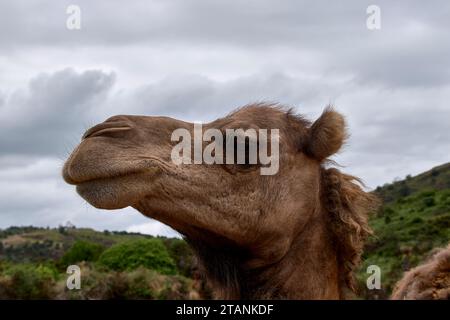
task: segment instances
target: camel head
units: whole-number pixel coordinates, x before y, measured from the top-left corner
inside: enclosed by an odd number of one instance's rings
[[[132,206],[146,216],[161,221],[184,235],[196,251],[209,279],[223,293],[218,296],[235,298],[272,296],[307,297],[289,294],[295,285],[287,280],[293,269],[307,272],[321,267],[326,279],[336,278],[336,285],[326,290],[317,288],[317,297],[339,297],[341,282],[350,283],[349,274],[354,269],[350,265],[358,260],[362,247],[362,240],[369,232],[365,217],[371,199],[351,178],[334,169],[326,169],[324,165],[329,157],[340,149],[346,137],[345,122],[342,116],[330,108],[326,109],[320,118],[312,123],[286,109],[263,104],[256,104],[241,108],[225,117],[202,125],[202,130],[215,129],[225,134],[228,129],[278,130],[277,145],[273,144],[274,136],[268,135],[268,153],[278,151],[275,174],[261,174],[261,169],[269,165],[258,162],[250,164],[248,143],[244,161],[240,163],[207,163],[195,161],[195,144],[203,150],[216,139],[194,140],[199,133],[194,124],[166,117],[132,116],[122,115],[112,117],[88,130],[63,167],[64,180],[76,186],[77,192],[88,202],[97,208],[116,209]],[[181,163],[174,160],[173,153],[180,141],[174,140],[174,132],[180,129],[190,134],[189,140],[192,150]],[[328,266],[311,266],[308,261],[318,261],[327,257],[331,260]],[[277,282],[271,286],[278,289],[268,289],[267,277]],[[238,147],[233,143],[224,143],[224,149]],[[225,156],[219,152],[215,149],[216,155]]]

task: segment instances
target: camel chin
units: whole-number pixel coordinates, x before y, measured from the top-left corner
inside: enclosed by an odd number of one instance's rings
[[[144,198],[145,198],[146,194],[151,192],[154,178],[153,171],[148,170],[147,172],[109,178],[94,179],[77,184],[76,187],[77,193],[91,205],[99,209],[109,209],[107,210],[121,209],[130,206],[132,206]]]
[[[111,210],[124,208],[131,205],[128,200],[127,196],[122,194],[123,192],[118,188],[117,183],[112,182],[105,179],[105,181],[101,180],[88,181],[80,184],[76,186],[77,193],[85,200],[90,204],[95,207],[99,209],[107,209]],[[121,180],[119,179],[110,179],[113,180]]]

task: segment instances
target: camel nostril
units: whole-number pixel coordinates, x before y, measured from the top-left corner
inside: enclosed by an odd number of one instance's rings
[[[119,132],[131,130],[131,126],[127,122],[123,121],[116,121],[112,122],[104,122],[93,127],[87,130],[82,137],[82,140],[86,139],[90,137],[98,136],[102,135],[106,135]]]

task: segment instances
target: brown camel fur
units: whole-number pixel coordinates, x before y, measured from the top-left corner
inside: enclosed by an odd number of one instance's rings
[[[370,233],[366,214],[375,208],[375,198],[361,189],[358,179],[326,166],[332,162],[326,160],[341,148],[347,135],[343,116],[328,107],[318,120],[312,123],[282,107],[264,104],[252,104],[239,109],[225,117],[203,125],[204,130],[211,128],[222,130],[229,128],[279,129],[279,172],[274,175],[261,175],[257,164],[212,164],[173,164],[170,155],[175,143],[171,141],[171,133],[178,128],[185,128],[193,135],[193,124],[166,117],[128,116],[115,116],[88,130],[65,164],[62,175],[66,181],[77,186],[77,192],[93,206],[105,209],[115,209],[132,206],[145,215],[168,225],[181,233],[191,245],[199,259],[201,269],[213,289],[216,298],[239,299],[281,298],[294,299],[343,299],[346,292],[354,288],[353,272],[358,264],[365,239]]]
[[[417,267],[407,272],[404,276],[396,285],[392,295],[392,299],[397,300],[405,299],[406,300],[411,300],[450,299],[450,244],[445,249],[441,249],[425,262]]]

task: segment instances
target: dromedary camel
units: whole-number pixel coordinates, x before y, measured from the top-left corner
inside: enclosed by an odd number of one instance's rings
[[[392,299],[398,300],[402,299],[411,300],[450,299],[450,244],[446,248],[440,250],[436,253],[427,261],[415,268],[407,272],[401,280],[397,283],[392,295]]]
[[[325,166],[332,163],[326,159],[341,149],[347,134],[343,116],[329,108],[313,123],[281,107],[264,104],[253,104],[239,109],[225,117],[203,125],[204,128],[279,129],[279,171],[274,175],[261,175],[257,164],[212,164],[174,164],[171,158],[172,143],[171,135],[175,129],[184,128],[193,132],[193,124],[166,117],[130,116],[114,116],[88,130],[65,164],[63,174],[65,181],[74,185],[81,196],[96,208],[115,209],[131,206],[147,216],[165,223],[184,235],[196,253],[201,267],[217,298],[242,299],[284,298],[291,299],[341,299],[354,286],[353,273],[359,262],[364,240],[370,232],[366,214],[374,209],[375,199],[360,188],[358,179]]]

